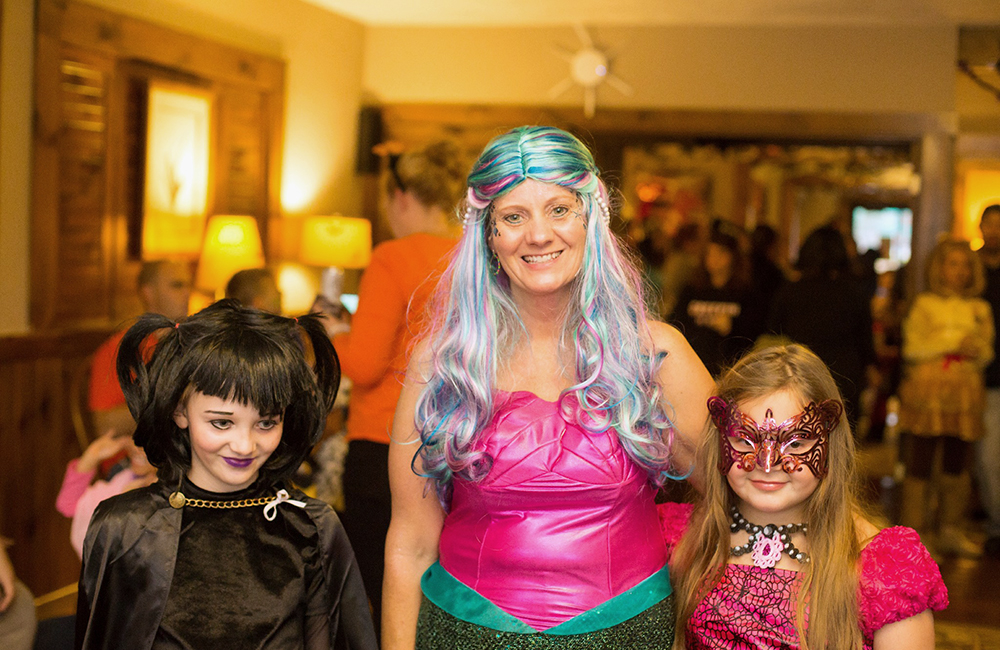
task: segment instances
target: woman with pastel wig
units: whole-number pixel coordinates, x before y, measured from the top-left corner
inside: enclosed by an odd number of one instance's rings
[[[392,517],[386,544],[386,574],[383,604],[383,648],[669,648],[674,634],[673,597],[654,499],[659,484],[689,472],[693,442],[705,428],[712,379],[683,337],[664,323],[648,321],[640,275],[610,228],[609,195],[588,149],[572,135],[551,127],[519,127],[490,141],[469,175],[463,234],[437,294],[431,325],[411,358],[396,414],[389,456]]]

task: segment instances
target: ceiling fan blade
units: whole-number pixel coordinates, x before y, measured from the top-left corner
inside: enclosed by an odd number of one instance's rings
[[[584,113],[586,118],[592,118],[594,115],[596,107],[596,88],[592,87],[586,87],[584,90]]]
[[[573,27],[581,43],[587,48],[594,48],[594,44],[585,26],[581,23],[574,23]]]
[[[547,92],[550,99],[555,99],[562,95],[574,85],[574,81],[571,77],[567,77],[556,84]]]
[[[605,78],[606,83],[617,90],[624,95],[631,96],[634,94],[634,90],[630,84],[613,74],[609,74]]]
[[[572,62],[575,52],[561,46],[555,45],[556,46],[551,46],[554,53],[558,56],[564,60],[568,62]]]

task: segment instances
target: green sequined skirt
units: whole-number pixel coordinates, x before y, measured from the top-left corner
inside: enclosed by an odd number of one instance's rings
[[[521,633],[497,630],[461,620],[443,610],[423,596],[417,626],[416,650],[518,650],[522,649],[543,650],[629,650],[668,649],[673,645],[675,626],[674,597],[673,593],[631,618],[607,628],[576,634]]]

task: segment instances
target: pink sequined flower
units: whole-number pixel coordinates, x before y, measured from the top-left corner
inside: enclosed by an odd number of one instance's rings
[[[783,547],[783,543],[781,540],[780,533],[775,532],[773,536],[769,538],[762,535],[758,538],[754,544],[751,556],[755,566],[762,568],[771,568],[780,560]]]

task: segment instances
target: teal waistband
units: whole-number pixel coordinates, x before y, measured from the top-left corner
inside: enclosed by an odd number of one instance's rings
[[[447,572],[439,563],[435,562],[421,577],[421,587],[424,595],[439,608],[464,621],[499,631],[522,633],[539,633],[534,629],[514,616],[506,612]],[[668,566],[664,567],[635,586],[599,605],[545,631],[544,634],[561,635],[582,634],[614,626],[632,618],[672,594]]]

